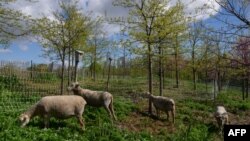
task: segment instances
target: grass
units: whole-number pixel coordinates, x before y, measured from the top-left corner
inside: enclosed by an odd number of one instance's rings
[[[31,120],[26,128],[21,128],[17,118],[22,112],[38,100],[41,95],[36,95],[34,90],[28,97],[21,93],[4,89],[0,90],[0,110],[4,112],[0,112],[0,136],[1,140],[12,141],[29,141],[38,140],[45,141],[49,140],[52,141],[77,140],[90,141],[94,140],[99,141],[164,141],[219,141],[224,139],[218,133],[218,129],[213,116],[215,105],[222,104],[226,106],[230,114],[230,118],[233,124],[237,122],[242,123],[249,121],[250,109],[250,104],[249,100],[242,101],[240,91],[236,89],[228,89],[220,93],[216,101],[211,100],[204,96],[204,84],[199,84],[200,91],[192,92],[190,82],[186,81],[182,82],[182,86],[177,89],[168,84],[165,88],[164,95],[175,99],[176,103],[176,122],[173,126],[172,122],[166,121],[166,114],[162,113],[160,118],[153,116],[149,116],[147,112],[148,104],[147,99],[140,98],[137,94],[145,90],[146,86],[145,79],[135,79],[115,80],[111,80],[110,91],[114,96],[114,106],[118,121],[111,122],[107,112],[102,108],[86,107],[83,117],[84,117],[86,130],[81,130],[75,117],[73,118],[61,121],[51,118],[50,123],[50,128],[43,130],[43,121],[37,117]],[[84,87],[97,90],[105,90],[105,80],[97,81],[87,80],[79,83]],[[154,87],[154,94],[158,93],[157,87]],[[44,89],[44,85],[39,85]],[[170,82],[170,80],[165,81]]]

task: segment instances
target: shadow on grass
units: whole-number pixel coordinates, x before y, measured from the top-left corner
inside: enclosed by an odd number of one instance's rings
[[[49,125],[48,129],[54,130],[58,130],[63,128],[67,128],[73,131],[79,131],[77,132],[81,133],[85,130],[81,129],[80,125],[77,120],[73,122],[77,122],[73,124],[69,123],[71,122],[66,122],[66,120],[58,120],[54,119],[49,121]],[[33,120],[35,121],[31,121],[27,126],[26,124],[26,128],[28,127],[32,127],[42,129],[46,129],[43,120]],[[86,124],[85,127],[86,129]]]
[[[144,111],[137,111],[138,114],[144,117],[149,117],[154,120],[158,120],[162,122],[168,121],[171,119],[168,120],[165,118],[160,117],[160,118],[153,114],[148,113],[150,112]]]

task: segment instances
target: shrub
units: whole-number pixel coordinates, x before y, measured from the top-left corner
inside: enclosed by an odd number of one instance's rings
[[[10,76],[0,76],[0,91],[4,89],[11,89],[9,88],[14,89],[18,89],[21,85],[19,78],[15,75],[14,74]]]

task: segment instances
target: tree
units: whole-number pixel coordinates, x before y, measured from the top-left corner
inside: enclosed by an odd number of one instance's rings
[[[68,53],[70,53],[75,50],[78,49],[82,48],[84,44],[89,33],[90,19],[90,18],[86,16],[81,13],[80,9],[77,8],[77,1],[73,1],[75,2],[68,2],[70,3],[62,2],[60,4],[60,11],[57,11],[53,12],[54,20],[44,17],[42,19],[38,19],[37,24],[37,28],[40,30],[36,33],[39,35],[41,44],[46,48],[45,53],[48,55],[55,55],[57,59],[61,61],[62,65],[61,72],[61,94],[63,94],[64,84],[64,74],[65,64],[66,58]]]
[[[97,66],[98,59],[99,59],[101,54],[106,47],[108,47],[109,43],[106,33],[103,29],[103,23],[104,23],[103,19],[98,17],[93,23],[92,29],[93,28],[87,41],[88,49],[87,47],[86,52],[90,53],[91,55],[91,75],[95,82],[96,78]]]
[[[158,61],[159,67],[158,65],[159,79],[159,95],[163,96],[162,95],[163,91],[163,64],[164,52],[166,52],[166,48],[168,47],[175,41],[176,44],[175,49],[176,53],[178,53],[177,48],[179,42],[181,42],[181,40],[177,41],[177,35],[180,34],[184,33],[184,32],[186,29],[186,21],[184,17],[183,6],[181,3],[178,3],[174,6],[173,6],[167,10],[166,10],[163,12],[161,17],[156,18],[155,29],[156,27],[156,40],[155,38],[156,43],[156,47],[158,50]],[[178,36],[179,39],[182,36]]]
[[[226,24],[230,26],[231,27],[241,29],[249,29],[250,25],[249,14],[250,5],[250,1],[248,0],[237,0],[239,1],[231,0],[215,0],[217,4],[219,4],[223,9],[223,11],[219,11],[219,14],[228,18],[230,17],[234,17],[240,21],[240,23],[234,23],[230,22],[224,17],[215,17],[220,21],[221,21]]]
[[[189,35],[188,33],[189,39],[189,40],[191,48],[191,64],[193,79],[193,90],[196,90],[197,86],[196,87],[196,82],[197,68],[198,70],[197,66],[199,64],[195,61],[197,61],[196,56],[198,53],[197,49],[199,46],[199,41],[200,43],[202,36],[201,38],[202,28],[200,24],[202,23],[193,23],[190,28]]]
[[[15,2],[17,0],[1,0],[0,3],[0,44],[4,46],[2,47],[7,47],[10,41],[18,37],[26,35],[32,31],[32,25],[33,21],[30,17],[30,16],[25,15],[19,11],[14,10],[8,7],[10,6],[7,6],[11,3]]]
[[[167,36],[166,35],[165,31],[160,34],[159,35],[159,30],[158,26],[160,22],[157,22],[157,19],[161,17],[165,17],[166,19],[166,14],[169,15],[167,14],[173,15],[170,13],[164,11],[166,11],[166,7],[169,7],[169,1],[165,0],[141,0],[135,1],[121,0],[117,0],[112,3],[116,6],[121,6],[127,8],[129,8],[129,14],[126,21],[120,18],[116,21],[127,28],[131,39],[140,43],[141,45],[140,50],[140,54],[145,54],[147,55],[147,59],[148,81],[148,88],[150,93],[154,92],[153,91],[153,86],[152,88],[153,80],[152,62],[152,58],[154,55],[154,50],[153,46],[154,46],[159,43],[158,37],[165,36]],[[149,113],[152,113],[151,101],[149,99]],[[163,30],[168,27],[163,27],[165,28],[160,28],[161,29]],[[163,19],[159,21],[165,21]]]
[[[238,45],[233,47],[231,52],[230,52],[232,59],[231,57],[232,66],[233,68],[238,70],[237,76],[242,80],[242,99],[248,98],[248,94],[249,92],[248,87],[249,83],[250,69],[250,43],[249,38],[242,37],[238,39]]]

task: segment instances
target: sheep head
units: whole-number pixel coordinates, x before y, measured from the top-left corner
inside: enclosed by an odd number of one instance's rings
[[[22,114],[19,116],[19,120],[21,123],[22,124],[21,127],[23,127],[27,124],[29,123],[30,119],[30,117],[26,114]]]
[[[73,82],[68,86],[67,90],[70,91],[79,89],[80,87],[78,82]]]
[[[145,92],[143,97],[145,98],[149,98],[153,95],[149,92]]]

